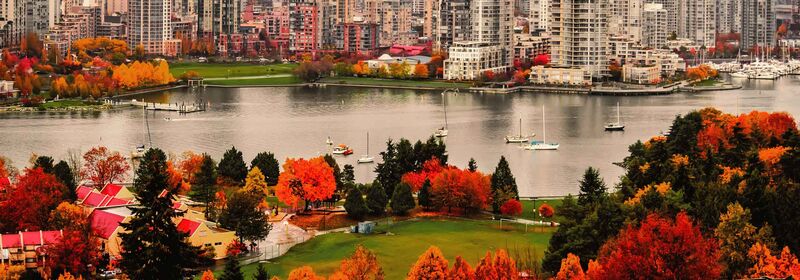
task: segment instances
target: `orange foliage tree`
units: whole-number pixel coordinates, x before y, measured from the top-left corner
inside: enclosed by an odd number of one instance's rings
[[[586,279],[586,275],[584,273],[580,263],[580,258],[572,253],[568,253],[567,258],[562,259],[560,269],[556,276],[555,280],[581,280]]]
[[[310,206],[310,202],[319,202],[330,198],[334,193],[336,189],[336,185],[333,170],[326,162],[322,156],[308,160],[302,159],[288,159],[283,166],[284,171],[280,173],[276,190],[276,194],[280,201],[293,207],[297,207],[300,201],[305,201],[307,210]]]
[[[503,279],[514,280],[519,279],[519,274],[514,260],[509,257],[505,250],[497,250],[493,258],[491,253],[487,252],[486,256],[481,260],[475,270],[475,275],[476,279]]]
[[[380,280],[384,279],[384,273],[374,254],[359,244],[354,253],[348,258],[343,260],[340,265],[339,269],[335,274],[338,279],[359,280]]]
[[[316,275],[316,274],[310,266],[302,266],[291,271],[288,276],[288,280],[323,280],[326,278]]]
[[[425,79],[429,78],[429,70],[427,65],[425,64],[421,64],[421,63],[415,65],[414,72],[413,71],[414,78],[419,79]]]
[[[442,172],[446,168],[441,165],[440,160],[434,157],[424,162],[422,170],[415,172],[409,172],[405,174],[401,177],[401,181],[407,184],[412,187],[412,191],[415,192],[419,191],[426,180],[432,180]]]
[[[439,248],[435,246],[430,246],[419,258],[412,268],[408,275],[407,280],[442,280],[447,279],[448,269],[448,261],[442,254]]]
[[[761,243],[756,243],[748,252],[748,257],[753,261],[754,265],[749,271],[751,278],[760,278],[765,277],[781,279],[786,278],[790,276],[795,279],[800,278],[800,264],[797,257],[791,253],[788,247],[785,247],[781,252],[780,256],[773,256],[769,248]]]
[[[474,270],[461,256],[457,256],[454,263],[452,269],[448,271],[447,278],[449,280],[472,280],[476,279]]]
[[[448,207],[448,209],[455,208],[463,209],[465,211],[477,211],[485,208],[489,205],[491,196],[490,189],[490,177],[478,171],[472,172],[455,168],[450,168],[437,175],[432,182],[432,195],[434,204],[440,208]]]
[[[167,62],[163,60],[156,65],[146,62],[142,62],[136,61],[130,64],[123,64],[112,68],[113,72],[112,79],[124,88],[131,89],[146,86],[155,86],[162,85],[174,82],[175,78],[171,74],[169,70],[169,66]]]

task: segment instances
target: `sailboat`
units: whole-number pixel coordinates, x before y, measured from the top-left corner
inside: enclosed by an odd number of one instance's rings
[[[361,157],[357,162],[360,163],[370,163],[374,162],[374,158],[370,156],[369,151],[369,133],[367,133],[367,145],[366,154]]]
[[[510,135],[505,137],[506,143],[524,143],[529,142],[531,138],[535,136],[535,133],[533,133],[529,136],[523,136],[522,133],[522,118],[520,118],[519,123],[519,135]]]
[[[620,118],[620,111],[619,102],[617,102],[617,121],[613,123],[607,123],[603,128],[607,131],[623,131],[625,127],[625,125],[621,123]]]
[[[143,157],[146,150],[146,148],[145,143],[141,145],[137,146],[133,152],[131,154],[131,158],[136,159],[142,158]],[[152,146],[152,139],[150,134],[149,123],[147,117],[147,112],[146,107],[143,108],[144,116],[145,132],[146,132],[145,136],[146,136],[148,141],[149,141],[151,148]]]
[[[543,135],[543,141],[533,141],[524,149],[531,150],[557,150],[561,146],[557,143],[547,143],[546,138],[546,120],[545,109],[543,105],[543,127],[542,131]]]
[[[442,102],[444,115],[444,127],[441,128],[435,131],[434,134],[435,137],[440,138],[447,137],[449,132],[447,126],[448,125],[447,121],[446,100],[446,94],[448,90],[444,90],[446,91],[442,92],[443,100]]]

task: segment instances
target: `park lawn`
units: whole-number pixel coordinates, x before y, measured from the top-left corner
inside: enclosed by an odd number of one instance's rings
[[[194,71],[199,73],[201,77],[206,78],[244,77],[251,76],[258,76],[282,74],[290,74],[298,64],[270,64],[264,65],[245,63],[202,63],[190,62],[188,63],[175,63],[170,65],[170,71],[176,78],[188,71]]]
[[[342,84],[365,85],[388,86],[416,87],[447,88],[469,88],[471,84],[456,82],[437,81],[429,80],[408,80],[386,79],[359,77],[334,77],[322,79],[322,82],[332,84]]]
[[[533,211],[534,207],[534,200],[520,200],[523,207],[523,212],[519,217],[523,219],[534,220],[538,221],[541,218]],[[554,208],[561,205],[563,200],[561,199],[537,199],[535,202],[535,207],[538,213],[538,208],[544,203],[548,204]]]
[[[375,252],[388,279],[403,279],[418,258],[429,246],[434,245],[439,247],[452,264],[456,256],[461,256],[474,267],[488,250],[507,249],[512,257],[518,252],[530,250],[535,258],[542,258],[551,234],[551,228],[529,228],[529,232],[525,232],[523,226],[505,223],[503,230],[499,229],[499,222],[455,219],[425,219],[395,223],[390,229],[391,235],[379,233],[368,235],[341,233],[331,233],[317,237],[305,243],[295,246],[285,255],[265,265],[271,275],[277,275],[284,280],[292,269],[305,265],[311,266],[317,274],[328,276],[337,269],[342,259],[350,255],[359,244]],[[242,268],[247,280],[252,278],[258,264],[248,264]],[[381,232],[386,230],[387,226],[383,224],[376,229]],[[270,234],[282,234],[277,229]],[[222,272],[217,270],[218,276]]]
[[[211,85],[237,86],[241,86],[245,87],[248,86],[271,85],[291,85],[300,84],[304,81],[296,77],[292,76],[286,77],[270,77],[266,78],[244,79],[217,80],[209,80],[205,81],[206,84]]]
[[[56,109],[61,108],[76,107],[87,106],[98,105],[95,103],[90,103],[80,100],[60,100],[56,101],[53,101],[45,103],[40,105],[40,108],[47,109]]]
[[[722,83],[714,79],[708,79],[696,83],[691,86],[700,87],[707,87],[716,86],[719,84],[721,84]]]

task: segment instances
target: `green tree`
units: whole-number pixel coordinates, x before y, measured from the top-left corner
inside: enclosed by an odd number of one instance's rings
[[[367,207],[362,193],[359,188],[355,187],[348,191],[344,207],[350,217],[357,220],[361,220],[369,211]]]
[[[578,197],[578,203],[581,205],[591,205],[595,204],[600,201],[603,197],[607,195],[607,189],[604,181],[600,177],[599,172],[596,168],[589,167],[585,172],[583,176],[582,180],[579,181],[580,189],[580,193]]]
[[[163,151],[151,148],[143,156],[134,181],[134,195],[139,204],[135,206],[129,206],[132,213],[131,221],[121,224],[124,230],[120,235],[123,248],[132,248],[121,252],[120,266],[131,279],[181,279],[183,270],[197,268],[202,261],[200,248],[190,245],[187,240],[188,234],[178,230],[173,220],[183,215],[174,208],[172,198],[177,192],[176,188],[165,189],[169,180],[166,157]],[[161,195],[165,190],[168,195]]]
[[[219,219],[220,225],[224,228],[234,230],[241,241],[256,241],[265,238],[268,234],[272,227],[263,211],[260,207],[261,200],[259,196],[245,191],[237,191],[229,198],[228,205],[222,212]]]
[[[219,280],[244,280],[244,275],[241,270],[241,266],[237,256],[228,256],[223,272],[223,273],[219,278]]]
[[[415,207],[415,202],[411,192],[411,187],[405,183],[401,183],[396,186],[391,200],[391,204],[392,212],[397,215],[405,215],[407,212]]]
[[[504,156],[501,156],[500,160],[491,178],[492,207],[494,213],[500,213],[500,208],[504,203],[510,199],[514,199],[519,200],[519,196],[516,181]]]
[[[346,193],[355,186],[356,182],[355,181],[354,167],[350,164],[346,164],[343,168],[342,175],[342,182],[344,183],[344,187],[342,190],[342,195]]]
[[[53,175],[68,189],[65,193],[65,199],[71,201],[77,200],[76,188],[77,186],[74,178],[73,173],[67,162],[62,160],[57,164],[53,167]]]
[[[242,152],[237,150],[234,146],[232,148],[226,151],[218,165],[218,175],[226,184],[241,186],[245,180],[248,170],[246,165],[243,159]]]
[[[380,182],[376,180],[368,190],[366,199],[367,207],[372,215],[382,215],[385,211],[388,202],[388,198],[385,191]]]
[[[432,206],[431,189],[431,184],[430,180],[426,179],[421,188],[417,198],[418,199],[418,203],[423,209],[428,210]]]
[[[386,150],[380,153],[383,162],[377,164],[375,169],[376,177],[376,181],[383,185],[389,185],[393,186],[399,183],[403,174],[397,161],[397,145],[390,139],[386,143],[387,147]]]
[[[257,267],[255,274],[253,275],[253,279],[256,280],[270,280],[270,275],[266,269],[263,265],[263,263],[259,263],[259,265]]]
[[[777,247],[771,235],[771,229],[767,224],[759,230],[750,223],[751,215],[750,210],[743,208],[739,203],[734,203],[727,206],[727,212],[722,214],[720,218],[720,223],[714,231],[714,237],[719,241],[720,254],[721,260],[726,267],[726,278],[738,279],[746,276],[747,269],[752,267],[754,263],[748,256],[748,250],[758,242],[771,248]]]
[[[471,172],[473,172],[477,171],[478,167],[476,162],[474,158],[470,158],[470,159],[468,163],[468,170]]]
[[[251,162],[250,169],[257,167],[259,168],[264,176],[266,181],[269,186],[273,186],[277,185],[280,172],[280,165],[273,153],[269,152],[263,152],[258,154]]]
[[[212,158],[207,154],[203,154],[203,160],[199,170],[194,176],[194,182],[191,182],[192,184],[191,192],[188,194],[193,201],[199,202],[204,204],[204,214],[206,219],[209,219],[211,209],[210,204],[216,200],[215,194],[218,190],[215,164]]]
[[[42,169],[45,173],[52,174],[53,172],[54,165],[54,161],[52,157],[46,156],[39,156],[35,161],[33,167],[34,168],[42,168]]]
[[[342,197],[338,195],[343,193],[345,188],[341,170],[335,158],[329,154],[324,155],[324,159],[329,166],[333,169],[333,173],[336,184],[336,190],[335,194],[331,197],[330,201],[336,202]]]

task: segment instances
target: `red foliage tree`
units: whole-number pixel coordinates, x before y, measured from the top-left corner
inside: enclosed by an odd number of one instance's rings
[[[545,54],[541,54],[539,55],[538,55],[534,58],[533,63],[534,66],[544,65],[548,65],[550,63],[550,59],[549,55]]]
[[[681,213],[676,216],[674,222],[667,218],[654,214],[649,215],[639,227],[630,226],[625,229],[613,240],[607,242],[601,249],[598,260],[603,269],[599,275],[599,279],[713,279],[719,278],[722,268],[718,262],[719,256],[717,241],[712,238],[707,239],[703,237],[699,227],[693,223],[687,214]]]
[[[455,260],[454,265],[451,270],[448,271],[447,278],[449,280],[472,280],[476,279],[475,276],[475,272],[467,262],[463,260],[460,256],[457,256]]]
[[[554,213],[554,211],[553,207],[545,203],[539,207],[539,213],[542,217],[549,218],[553,217]]]
[[[104,145],[90,149],[83,157],[84,161],[84,165],[80,172],[81,178],[93,182],[96,188],[101,188],[107,184],[125,179],[125,174],[130,168],[125,158],[118,152],[109,151]]]
[[[86,277],[90,276],[93,269],[97,267],[100,255],[97,249],[99,245],[99,241],[95,238],[83,232],[67,230],[63,232],[63,237],[56,243],[46,247],[47,255],[48,256],[46,266],[51,272],[62,273],[67,272],[74,275],[80,275]]]
[[[488,206],[490,199],[490,178],[480,172],[472,172],[455,168],[451,168],[441,172],[432,182],[432,195],[434,204],[441,208],[447,207],[448,209],[457,208],[467,211],[473,211],[483,209]]]
[[[522,205],[518,200],[514,199],[509,199],[501,206],[500,210],[501,214],[511,216],[516,216],[521,214],[522,212]]]
[[[505,250],[498,250],[493,258],[489,251],[486,255],[479,263],[475,270],[475,275],[476,279],[501,279],[514,280],[519,279],[519,274],[516,267],[515,261],[509,257]]]
[[[431,180],[431,181],[445,169],[441,164],[440,160],[436,158],[432,158],[424,162],[422,170],[415,172],[411,172],[407,173],[402,176],[401,181],[408,184],[412,187],[412,191],[415,192],[419,191],[426,180]]]
[[[23,175],[17,177],[17,183],[4,192],[0,194],[0,225],[3,225],[3,232],[12,232],[26,230],[33,230],[48,229],[48,221],[51,211],[56,208],[59,203],[63,201],[63,194],[66,190],[64,185],[56,178],[50,174],[44,173],[40,167],[33,169],[26,169]]]
[[[278,185],[276,189],[276,194],[281,202],[296,207],[301,200],[306,202],[306,207],[310,207],[310,202],[318,202],[330,198],[334,193],[336,188],[333,170],[325,161],[323,157],[319,157],[308,160],[302,159],[288,159],[283,167],[284,171],[279,176]]]

